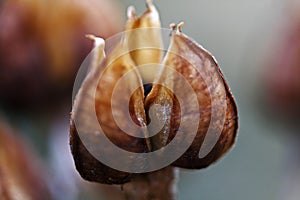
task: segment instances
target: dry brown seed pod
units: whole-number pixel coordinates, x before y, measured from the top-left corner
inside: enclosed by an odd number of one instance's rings
[[[139,153],[154,151],[165,146],[176,136],[178,129],[182,123],[187,124],[180,129],[184,135],[183,141],[178,141],[178,147],[174,151],[182,152],[182,156],[171,165],[181,167],[195,169],[206,167],[220,158],[234,143],[237,131],[237,108],[231,92],[217,63],[211,54],[181,32],[183,23],[180,23],[175,33],[176,26],[172,26],[174,30],[171,35],[171,44],[158,73],[155,77],[154,85],[150,93],[145,93],[145,105],[144,102],[143,83],[139,72],[135,68],[134,56],[128,52],[130,48],[130,32],[126,32],[122,41],[104,59],[94,72],[88,75],[76,97],[71,118],[71,146],[77,169],[85,179],[102,183],[115,184],[124,183],[131,180],[133,174],[115,170],[97,161],[87,150],[80,139],[74,123],[75,119],[81,124],[80,130],[88,144],[97,152],[108,152],[112,150],[108,147],[99,147],[99,143],[103,138],[96,131],[99,123],[107,137],[116,145],[128,151]],[[135,123],[143,127],[151,120],[152,125],[164,123],[162,128],[156,136],[154,132],[149,126],[143,133],[145,138],[132,137],[139,135],[138,131],[132,128],[129,135],[118,127],[112,114],[112,107],[111,100],[117,101],[116,108],[118,117],[123,119],[122,125],[126,126],[132,118]],[[118,80],[130,70],[134,72],[127,83],[123,84],[123,89],[119,91],[118,95],[113,96],[113,92]],[[192,93],[196,94],[198,107],[192,103],[188,105],[180,105],[176,95],[177,92],[182,92],[187,100],[192,99]],[[195,113],[200,113],[200,120],[195,122],[198,128],[195,138],[192,138],[191,129],[188,124],[193,121]],[[182,75],[194,92],[189,93],[182,88],[182,83],[175,72]],[[131,100],[128,106],[122,105],[122,97],[132,92],[132,88],[138,88],[132,93]],[[154,104],[159,105],[151,119],[146,118]],[[92,121],[89,115],[95,108],[97,121]],[[189,150],[182,149],[180,143],[190,143],[191,143]],[[127,118],[125,114],[126,110],[130,110],[131,117]],[[144,56],[145,51],[138,51],[139,56]],[[129,17],[135,17],[133,11]],[[150,138],[148,132],[155,136]],[[130,161],[123,165],[130,165]],[[169,68],[175,71],[170,73]],[[203,145],[205,149],[200,151]],[[92,90],[96,91],[94,95]]]

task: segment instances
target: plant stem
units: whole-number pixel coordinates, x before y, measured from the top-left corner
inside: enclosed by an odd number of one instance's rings
[[[142,174],[137,175],[131,182],[125,184],[123,187],[124,193],[125,191],[126,200],[175,200],[177,180],[177,174],[178,169],[171,167],[167,167],[160,170],[153,172]]]

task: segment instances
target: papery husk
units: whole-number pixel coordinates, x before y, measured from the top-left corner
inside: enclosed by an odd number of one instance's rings
[[[146,100],[146,108],[150,108],[152,104],[156,104],[167,105],[172,112],[170,114],[163,130],[157,136],[153,138],[152,143],[161,143],[161,138],[168,137],[167,144],[175,137],[179,126],[185,122],[189,123],[193,123],[195,113],[200,113],[200,118],[198,130],[195,138],[191,139],[190,132],[190,126],[182,127],[182,132],[186,135],[185,141],[180,141],[184,143],[189,140],[193,141],[188,150],[177,160],[172,164],[173,166],[191,169],[197,169],[206,167],[215,162],[234,145],[237,132],[238,124],[237,107],[235,101],[227,83],[214,57],[206,50],[181,32],[177,31],[172,34],[171,43],[167,54],[164,61],[165,68],[167,66],[181,74],[188,82],[197,96],[199,110],[191,105],[184,105],[181,108],[178,102],[161,84],[167,85],[172,88],[174,93],[183,92],[186,99],[191,99],[193,94],[185,92],[182,87],[183,83],[173,74],[168,73],[164,71],[160,75],[158,84],[154,84],[153,88]],[[206,144],[213,142],[220,132],[219,139],[216,140],[210,152],[204,157],[200,159],[199,151],[207,135],[210,124],[212,129]],[[216,117],[212,120],[212,106],[214,106]],[[181,117],[181,109],[190,110]],[[182,152],[181,145],[178,145],[177,151]],[[161,95],[166,97],[162,101]],[[165,130],[170,130],[167,135]],[[166,113],[162,109],[160,113]],[[162,119],[156,119],[156,121],[162,121]],[[213,99],[216,104],[212,105]]]

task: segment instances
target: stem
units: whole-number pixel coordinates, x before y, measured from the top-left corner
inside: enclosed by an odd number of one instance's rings
[[[137,175],[131,182],[125,184],[123,187],[124,193],[125,191],[126,200],[175,200],[177,180],[177,169],[173,167],[169,167],[153,172],[142,174]]]

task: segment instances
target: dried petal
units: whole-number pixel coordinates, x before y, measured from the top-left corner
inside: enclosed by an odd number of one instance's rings
[[[162,48],[163,46],[161,32],[161,25],[159,17],[159,13],[151,1],[147,1],[147,10],[139,17],[136,16],[134,7],[128,7],[128,20],[126,26],[126,31],[128,31],[128,47],[130,51],[130,54],[137,67],[148,64],[158,64],[161,62],[163,54]],[[151,70],[151,68],[138,68],[144,83],[145,82],[152,82],[156,74],[155,70]]]
[[[126,39],[117,45],[111,53],[101,62],[100,67],[96,68],[92,67],[93,69],[84,82],[76,98],[74,105],[72,114],[71,139],[72,152],[74,157],[77,169],[85,179],[102,183],[115,184],[127,182],[130,174],[112,169],[101,163],[87,151],[87,146],[97,152],[112,151],[110,147],[105,147],[97,145],[106,135],[114,144],[128,151],[139,153],[150,151],[150,144],[147,140],[131,136],[124,132],[115,121],[116,117],[121,120],[122,125],[131,131],[133,135],[138,135],[139,130],[134,130],[130,125],[131,118],[137,125],[142,126],[146,126],[146,118],[143,101],[144,96],[141,79],[134,66],[134,64],[127,50]],[[112,113],[112,106],[113,92],[119,79],[130,71],[132,72],[129,77],[130,81],[122,85],[122,89],[114,96],[116,113]],[[133,93],[129,106],[131,117],[127,118],[125,109],[129,110],[127,104],[124,105],[124,95]],[[99,63],[99,54],[96,49],[93,60]],[[89,117],[96,112],[96,121]],[[148,134],[145,129],[143,135]],[[81,140],[84,138],[84,146]],[[100,45],[99,49],[104,49]],[[134,91],[133,88],[139,88]],[[101,127],[99,130],[99,123]]]
[[[230,90],[217,63],[211,54],[206,50],[181,32],[181,27],[179,26],[177,33],[173,33],[171,45],[165,60],[165,65],[172,68],[182,75],[189,83],[197,96],[199,110],[193,105],[182,105],[174,104],[172,109],[170,133],[169,141],[176,133],[176,127],[185,122],[193,122],[195,113],[200,112],[200,119],[197,133],[190,148],[172,165],[185,168],[202,168],[207,166],[219,159],[234,143],[237,130],[237,108]],[[173,91],[175,94],[179,92],[184,92],[182,87],[183,81],[174,75],[173,82]],[[190,126],[181,127],[186,136],[186,140],[189,140]],[[189,93],[184,93],[185,99],[191,99],[193,94]],[[180,119],[180,110],[184,112]],[[204,152],[200,153],[202,147]],[[178,149],[180,152],[180,145]]]

